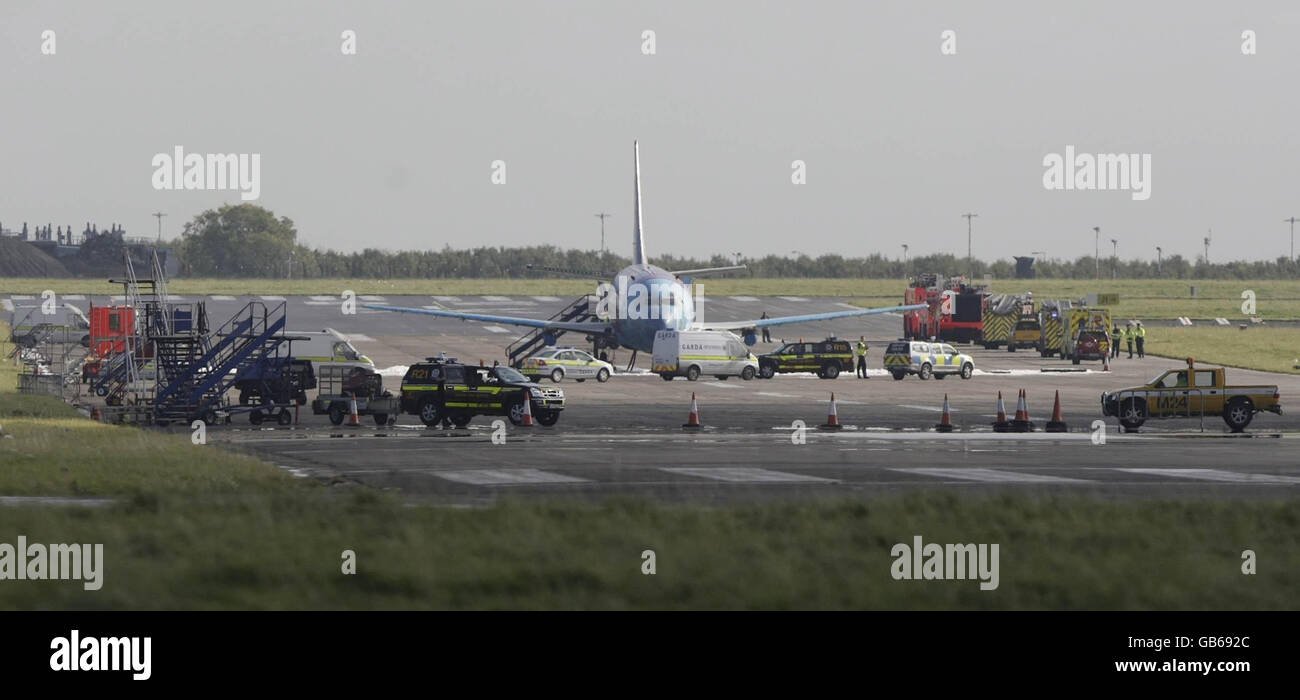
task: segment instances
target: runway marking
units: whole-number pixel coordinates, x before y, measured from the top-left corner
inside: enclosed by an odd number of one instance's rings
[[[336,297],[321,295],[314,295],[309,297],[313,301],[323,301],[332,302],[336,301]]]
[[[235,301],[235,297],[227,295],[210,295],[208,299],[215,301]]]
[[[850,309],[860,309],[863,308],[853,304],[843,302],[837,302],[836,305],[842,307]]]
[[[737,384],[731,384],[724,381],[715,381],[713,382],[702,382],[701,386],[712,386],[720,388],[737,389],[743,388],[742,386]]]
[[[942,412],[943,408],[941,404],[938,406],[910,405],[911,404],[897,404],[898,407],[903,408],[908,408],[918,410],[934,412]],[[950,407],[950,412],[955,413],[960,411],[959,409]]]
[[[373,338],[367,335],[363,334],[345,334],[345,338],[349,341],[362,342],[375,342]]]
[[[62,299],[69,300],[85,300],[86,297],[84,295],[76,294],[65,294]]]
[[[459,302],[461,297],[453,296],[444,296],[434,295],[432,298],[437,301],[442,302]]]
[[[560,298],[552,296],[532,296],[531,298],[537,301],[544,302],[556,302],[560,301]]]
[[[693,476],[734,483],[782,483],[801,482],[832,483],[837,480],[806,475],[756,468],[730,467],[715,468],[709,467],[672,467],[659,469],[666,472],[683,475]]]
[[[503,302],[512,301],[508,296],[483,295],[481,298],[486,301],[495,302]]]
[[[263,295],[258,298],[264,301],[285,301],[285,297],[277,295]]]
[[[309,300],[302,302],[304,305],[311,306],[333,306],[342,302],[338,301],[316,301]]]
[[[495,469],[473,470],[433,471],[431,475],[451,481],[475,485],[540,484],[545,483],[577,483],[590,481],[586,479],[528,468],[520,469]]]
[[[756,392],[757,395],[767,396],[781,398],[800,398],[796,395],[786,394],[782,393],[774,392]]]
[[[365,301],[372,302],[379,302],[386,301],[386,298],[384,296],[372,295],[361,295],[359,298]]]
[[[1242,473],[1211,469],[1181,468],[1118,468],[1117,471],[1150,475],[1177,477],[1227,483],[1291,485],[1300,484],[1300,477],[1253,473]]]
[[[185,297],[176,295],[172,295],[168,294],[166,300],[168,302],[181,302],[185,301]]]
[[[31,295],[12,295],[10,299],[22,301],[33,300],[36,298]]]
[[[1049,476],[1026,473],[1005,471],[983,468],[890,468],[891,471],[927,476],[992,483],[1087,483],[1088,480]]]
[[[757,297],[749,296],[730,296],[729,298],[736,301],[747,302],[756,302],[760,300]]]
[[[795,302],[805,302],[809,300],[803,297],[793,296],[782,296],[777,297],[786,301]]]
[[[509,333],[509,330],[500,326],[494,325],[483,326],[484,329],[494,333]]]
[[[3,306],[4,310],[10,312],[14,311],[14,305],[10,299],[4,299],[0,301],[0,306]]]

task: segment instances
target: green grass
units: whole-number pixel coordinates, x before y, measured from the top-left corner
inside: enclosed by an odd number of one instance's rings
[[[1235,325],[1227,327],[1209,326],[1177,327],[1149,327],[1146,339],[1146,350],[1148,354],[1183,360],[1188,356],[1200,361],[1229,366],[1292,374],[1300,374],[1296,366],[1300,361],[1300,328],[1286,327],[1250,326],[1244,331]]]
[[[485,509],[409,508],[393,497],[363,489],[333,493],[320,488],[310,496],[279,491],[213,495],[200,502],[175,496],[137,497],[113,509],[11,508],[5,512],[5,532],[26,534],[29,542],[103,542],[106,560],[103,590],[89,593],[72,582],[10,582],[0,589],[0,608],[279,609],[321,608],[650,609],[1289,609],[1297,606],[1290,574],[1300,568],[1300,504],[1295,499],[1252,503],[1119,501],[1075,497],[975,496],[944,493],[867,500],[712,507],[662,505],[616,499],[599,505],[558,502],[504,502]],[[975,581],[893,581],[890,548],[919,534],[928,542],[999,543],[1000,582],[996,591],[981,591]],[[1240,552],[1251,547],[1267,562],[1254,577],[1240,574]],[[650,548],[657,554],[657,574],[641,574],[641,553]],[[341,552],[356,552],[357,575],[340,573]]]

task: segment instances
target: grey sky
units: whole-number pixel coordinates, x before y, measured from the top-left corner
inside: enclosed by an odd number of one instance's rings
[[[885,253],[966,252],[965,211],[975,211],[975,255],[1000,258],[1044,249],[1053,258],[1092,254],[1092,226],[1102,226],[1104,252],[1116,236],[1121,257],[1198,253],[1207,228],[1214,227],[1211,259],[1285,256],[1288,216],[1299,215],[1300,4],[1289,2],[501,2],[8,2],[0,22],[0,98],[5,116],[0,149],[0,222],[10,229],[29,222],[125,224],[134,235],[153,235],[159,209],[168,235],[200,210],[240,199],[236,192],[154,191],[151,157],[181,144],[189,152],[261,153],[261,204],[295,221],[304,244],[344,250],[430,248],[543,243],[594,249],[600,238],[595,211],[609,211],[610,248],[626,256],[630,241],[632,139],[641,139],[647,249],[650,254]],[[1081,152],[1151,152],[1153,196],[1143,203],[1122,192],[1044,191],[1042,158],[1069,145]],[[41,31],[57,31],[57,56],[40,55]],[[956,30],[958,55],[940,55],[941,31]],[[508,185],[490,184],[490,162],[507,161]],[[358,32],[358,56],[342,56],[340,33]],[[1259,55],[1241,55],[1241,32],[1257,32]],[[809,183],[792,186],[790,163],[805,160]],[[657,55],[641,55],[641,31],[657,33]]]

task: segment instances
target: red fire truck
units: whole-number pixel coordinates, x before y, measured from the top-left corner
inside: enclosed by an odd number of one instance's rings
[[[935,273],[926,273],[916,277],[909,283],[904,295],[904,304],[926,304],[927,308],[911,310],[904,313],[904,338],[909,339],[929,340],[933,338],[949,342],[967,342],[974,343],[982,341],[982,301],[989,293],[984,285],[973,285],[963,276],[942,279]]]

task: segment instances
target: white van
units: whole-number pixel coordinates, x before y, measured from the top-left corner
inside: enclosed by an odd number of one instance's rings
[[[364,365],[373,368],[374,364],[371,359],[357,351],[344,335],[333,329],[327,328],[320,331],[286,331],[285,335],[294,338],[306,338],[306,340],[295,339],[292,343],[292,354],[295,358],[311,361],[314,367],[333,365],[342,366]]]
[[[677,376],[684,376],[691,381],[695,381],[703,374],[712,375],[722,380],[734,375],[750,381],[758,371],[758,361],[735,334],[727,331],[687,331],[661,330],[656,333],[652,355],[652,370],[668,382]]]

